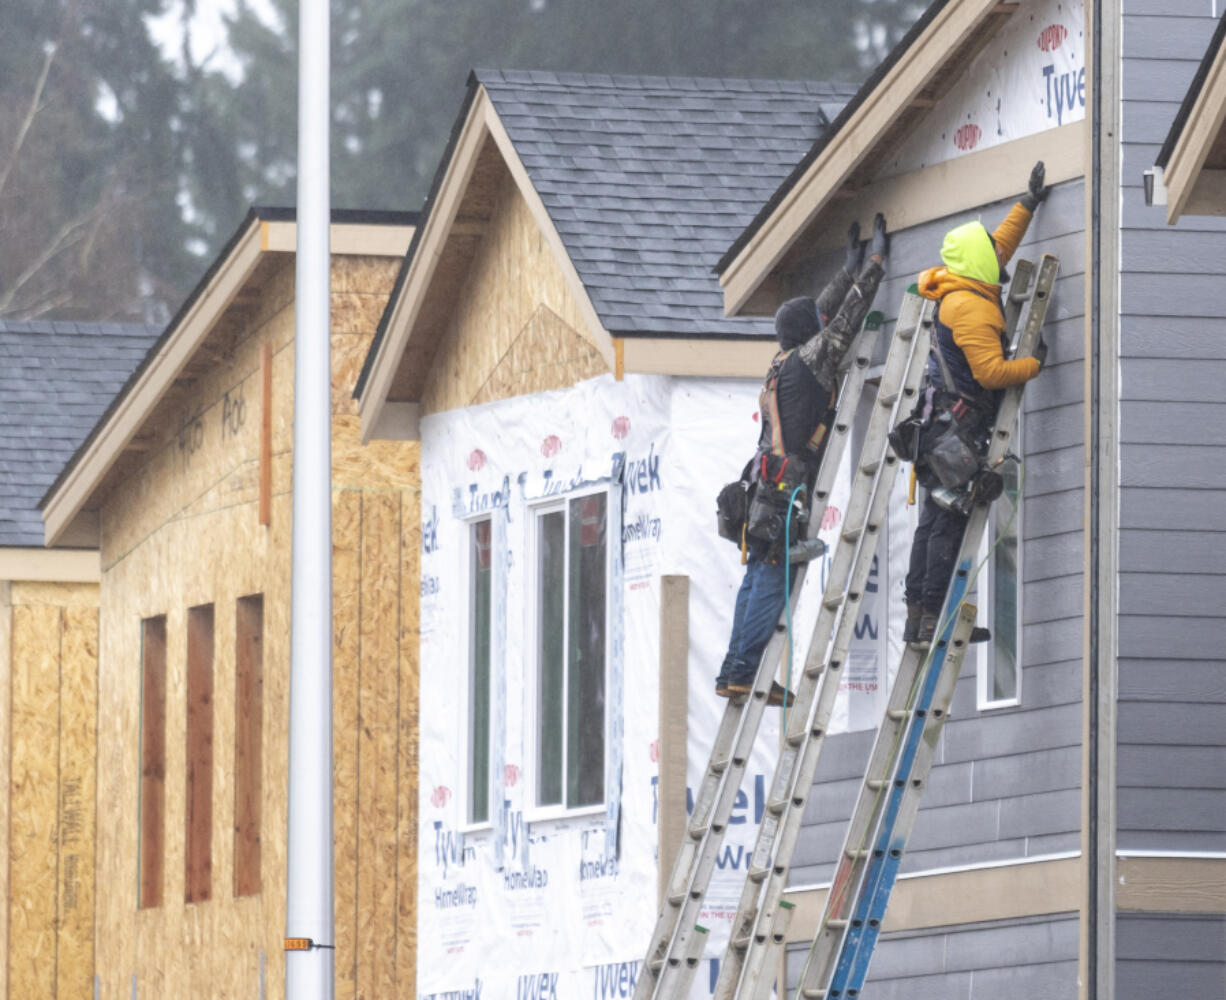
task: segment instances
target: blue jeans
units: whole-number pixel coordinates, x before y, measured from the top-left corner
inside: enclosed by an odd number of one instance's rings
[[[766,562],[750,551],[742,583],[737,596],[728,650],[716,680],[717,688],[727,683],[753,683],[762,654],[775,628],[786,602],[785,565]]]

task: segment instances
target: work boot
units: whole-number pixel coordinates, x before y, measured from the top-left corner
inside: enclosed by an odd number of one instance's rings
[[[772,681],[772,686],[767,696],[767,705],[773,707],[791,707],[795,699],[795,695],[776,681]]]
[[[933,641],[938,621],[937,616],[925,611],[919,623],[916,639],[909,640],[921,645],[928,645]],[[973,626],[968,642],[973,644],[985,642],[991,639],[991,632],[987,627]]]
[[[826,550],[826,544],[819,537],[810,539],[804,539],[791,546],[788,551],[788,562],[793,565],[811,561],[823,555]]]
[[[918,641],[921,620],[923,616],[923,605],[917,602],[906,604],[906,619],[902,636],[903,643],[909,643]]]

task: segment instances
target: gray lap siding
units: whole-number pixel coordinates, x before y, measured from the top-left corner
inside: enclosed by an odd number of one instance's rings
[[[1023,663],[1021,706],[982,712],[977,709],[974,674],[969,665],[958,683],[951,712],[903,864],[903,872],[1010,860],[1078,849],[1080,813],[1082,592],[1084,275],[1083,184],[1079,181],[1058,186],[1038,213],[1017,256],[1036,260],[1042,252],[1057,253],[1062,268],[1045,329],[1050,348],[1048,366],[1024,397],[1025,504],[1023,518]],[[830,736],[823,753],[791,871],[792,885],[810,885],[829,880],[872,744],[872,731]],[[891,327],[903,294],[920,270],[939,262],[939,249],[944,231],[978,215],[991,227],[1005,215],[1013,202],[1005,201],[894,234],[886,278],[876,300]],[[901,592],[890,593],[891,614],[901,613]]]
[[[1117,744],[1119,849],[1226,851],[1226,796],[1221,775],[1226,764],[1226,683],[1223,679],[1226,614],[1226,326],[1226,218],[1186,218],[1168,227],[1165,207],[1145,207],[1141,180],[1163,141],[1221,15],[1197,0],[1126,2],[1123,23],[1123,224],[1121,234],[1119,640]],[[1118,981],[1131,991],[1151,966],[1123,960]],[[1121,957],[1128,956],[1133,938],[1120,932]]]

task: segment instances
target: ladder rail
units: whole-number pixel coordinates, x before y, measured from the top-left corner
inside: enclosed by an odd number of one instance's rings
[[[910,292],[897,320],[894,340],[853,483],[852,493],[796,695],[796,709],[791,715],[746,880],[716,987],[715,997],[729,997],[757,981],[766,960],[767,933],[782,895],[790,858],[832,710],[858,606],[868,575],[898,460],[887,451],[887,436],[901,407],[913,404],[923,375],[932,319],[933,305]]]
[[[694,967],[688,962],[691,939],[700,933],[695,924],[714,864],[766,704],[766,697],[787,640],[783,630],[785,610],[760,660],[752,696],[742,700],[728,699],[679,852],[676,856],[634,996],[638,1000],[664,995],[674,972],[685,979]],[[809,511],[810,536],[819,530],[868,372],[877,329],[867,321],[857,337],[814,488]],[[795,565],[789,599],[793,605],[800,596],[808,563]]]
[[[863,983],[908,837],[915,820],[965,651],[957,649],[951,657],[938,641],[930,652],[909,644],[890,700],[896,706],[898,689],[906,687],[914,708],[900,720],[907,728],[903,738],[880,731],[872,762],[853,815],[820,925],[801,973],[801,996],[838,998],[855,995]],[[1033,293],[1026,295],[1033,264],[1020,260],[1006,313],[1010,331],[1016,327],[1024,302],[1030,305],[1017,350],[1018,357],[1031,355],[1038,340],[1059,266],[1056,257],[1043,255]],[[988,522],[989,504],[978,503],[968,519],[938,629],[944,639],[965,614],[965,598],[973,579],[980,540]],[[986,459],[989,466],[999,465],[1008,456],[1024,386],[1009,388],[1001,402]],[[880,764],[879,750],[893,741],[893,757],[876,774],[892,771],[890,783],[871,788],[872,767]],[[872,839],[872,851],[863,851],[855,838]]]

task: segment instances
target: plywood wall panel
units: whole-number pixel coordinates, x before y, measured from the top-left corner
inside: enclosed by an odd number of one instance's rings
[[[402,492],[400,560],[400,626],[399,779],[397,793],[397,843],[398,847],[397,908],[397,982],[402,996],[416,996],[417,859],[419,744],[419,685],[421,506],[419,490],[406,490]]]
[[[62,611],[54,605],[17,605],[13,609],[12,706],[12,751],[10,885],[13,900],[8,947],[11,996],[19,997],[54,997],[56,984],[57,828],[59,777],[59,671]]]
[[[12,626],[11,584],[7,581],[0,581],[0,788],[10,790],[11,760]],[[8,966],[9,916],[12,896],[10,890],[10,851],[11,793],[5,792],[5,808],[0,818],[0,997],[8,998]]]
[[[57,968],[57,996],[65,998],[91,996],[94,967],[94,907],[96,816],[95,810],[98,635],[97,587],[92,585],[84,591],[93,599],[94,607],[68,607],[61,612],[62,633],[60,683],[61,714],[60,735],[59,839],[59,942]]]
[[[569,284],[510,175],[501,168],[492,185],[493,210],[448,317],[446,328],[433,359],[421,401],[424,414],[473,404],[539,309],[546,308],[571,335],[587,342],[592,352],[596,351],[596,332],[587,328]],[[532,353],[515,362],[519,383],[531,385],[541,378],[556,388],[558,356],[546,352]],[[511,391],[516,381],[502,378],[496,384],[501,391]],[[538,369],[549,371],[534,378],[530,373]],[[582,363],[589,367],[597,366],[590,357]],[[608,370],[601,360],[599,370]]]
[[[362,492],[342,489],[333,493],[333,678],[335,891],[334,904],[336,940],[336,994],[339,1000],[350,1000],[357,995],[356,937],[357,917],[358,799],[357,790],[359,717],[358,684],[360,669],[360,593]]]
[[[400,494],[369,491],[363,497],[361,599],[361,657],[359,689],[358,954],[358,994],[371,997],[390,996],[395,986],[396,874],[396,797],[398,774],[397,744],[399,700]]]

